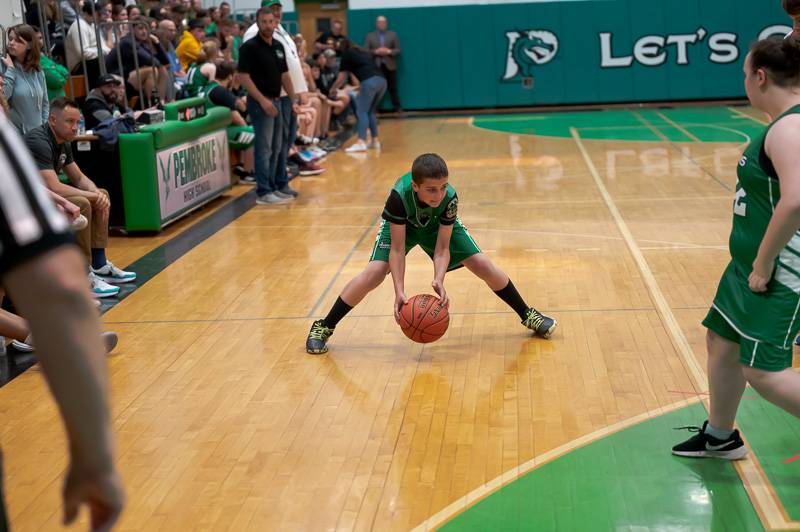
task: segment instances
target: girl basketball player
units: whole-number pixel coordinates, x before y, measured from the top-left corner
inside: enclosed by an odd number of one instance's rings
[[[746,93],[752,105],[774,118],[764,133],[749,145],[738,165],[733,225],[729,246],[732,259],[722,277],[713,304],[703,324],[707,327],[708,373],[710,396],[710,418],[700,427],[689,427],[696,435],[672,448],[674,455],[739,459],[748,453],[734,425],[735,415],[748,382],[767,400],[800,418],[800,375],[792,370],[792,340],[800,328],[800,166],[800,41],[775,37],[755,43],[746,58],[744,68]]]

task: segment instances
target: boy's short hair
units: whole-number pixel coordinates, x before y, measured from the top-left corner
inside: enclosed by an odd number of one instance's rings
[[[437,179],[450,176],[445,161],[439,155],[431,153],[419,155],[412,164],[412,179],[417,185],[421,185],[426,178],[432,178]]]

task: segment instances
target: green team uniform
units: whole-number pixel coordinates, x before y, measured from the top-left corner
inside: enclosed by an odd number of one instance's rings
[[[792,365],[792,344],[800,326],[800,232],[796,233],[777,257],[773,277],[768,283],[766,293],[753,293],[748,286],[748,277],[776,205],[780,199],[779,177],[763,148],[769,128],[748,146],[737,167],[738,180],[733,208],[733,226],[729,242],[731,260],[722,277],[712,307],[703,324],[721,336],[740,344],[740,362],[745,365],[768,371],[780,371]],[[800,114],[800,105],[783,114]]]
[[[217,81],[212,81],[205,85],[197,96],[205,98],[209,106],[221,106],[230,108],[232,111],[235,107],[235,97],[226,90]],[[232,150],[243,151],[253,146],[255,139],[253,127],[248,125],[238,125],[232,124],[227,127],[227,135],[229,146]],[[222,87],[220,92],[226,93],[225,98],[233,99],[227,102],[213,101],[211,93],[218,87]]]
[[[473,255],[480,253],[480,249],[461,222],[457,212],[458,199],[454,188],[448,184],[445,197],[438,207],[430,207],[420,202],[413,190],[410,172],[399,179],[395,184],[386,203],[382,216],[382,220],[370,259],[370,261],[388,262],[391,243],[390,224],[406,224],[405,252],[407,253],[418,244],[428,256],[433,258],[440,225],[454,225],[449,247],[450,253],[449,271],[460,267],[463,261]]]
[[[209,79],[201,72],[201,67],[208,63],[196,63],[191,65],[187,74],[187,80],[184,87],[188,97],[195,97],[199,96],[203,93],[205,88],[209,83]]]

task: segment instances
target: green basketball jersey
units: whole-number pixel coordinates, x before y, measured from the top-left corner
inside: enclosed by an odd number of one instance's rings
[[[764,293],[754,293],[749,289],[748,278],[775,208],[780,198],[780,186],[777,173],[764,150],[764,143],[770,128],[768,127],[762,135],[752,141],[738,163],[736,192],[733,207],[734,214],[729,246],[732,259],[721,279],[713,306],[740,335],[757,343],[762,342],[786,349],[791,349],[791,343],[798,330],[798,319],[800,315],[800,232],[796,233],[776,259],[774,274]],[[782,115],[800,113],[800,105]]]
[[[213,103],[210,98],[210,94],[212,90],[221,85],[215,81],[210,81],[205,86],[201,87],[197,95],[199,97],[205,98],[209,106],[214,106],[217,105]]]
[[[398,179],[392,190],[397,192],[402,200],[406,215],[405,220],[407,228],[425,233],[438,231],[440,224],[440,219],[444,214],[445,218],[455,220],[457,212],[457,201],[455,189],[448,183],[445,197],[438,207],[431,207],[420,203],[412,187],[412,177],[410,172]],[[383,218],[395,223],[403,223],[403,220],[384,209]]]
[[[190,68],[187,74],[187,80],[185,86],[186,91],[190,97],[200,96],[200,94],[208,84],[210,80],[201,72],[201,68],[207,63],[195,63]]]
[[[752,141],[745,151],[738,164],[736,193],[733,206],[733,223],[729,243],[729,247],[732,258],[744,274],[749,276],[753,264],[775,208],[780,198],[780,187],[777,174],[764,149],[765,140],[770,129],[771,124],[761,136]],[[775,279],[787,286],[800,289],[800,233],[797,233],[778,256],[775,273]],[[783,116],[800,113],[800,105],[786,112]]]

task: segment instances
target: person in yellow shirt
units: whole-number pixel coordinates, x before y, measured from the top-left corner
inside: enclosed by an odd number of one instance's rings
[[[205,35],[205,25],[201,19],[194,19],[189,21],[188,27],[188,31],[184,31],[180,42],[176,50],[176,54],[181,64],[184,71],[188,71],[189,67],[196,61],[201,49],[201,40]]]

